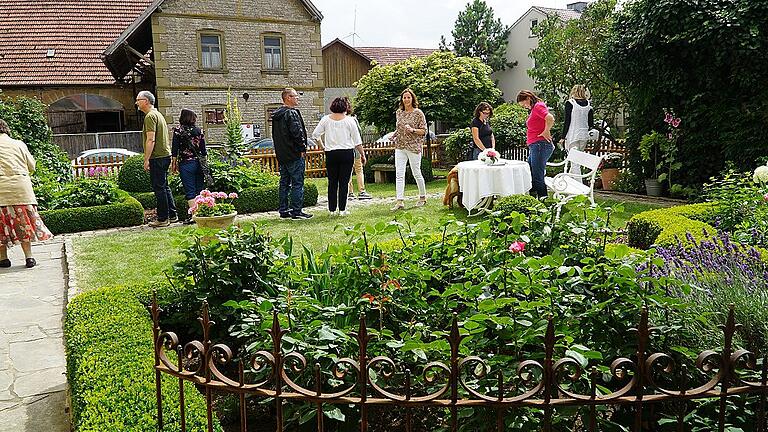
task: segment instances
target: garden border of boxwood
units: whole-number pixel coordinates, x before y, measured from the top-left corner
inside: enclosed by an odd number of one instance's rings
[[[279,204],[278,185],[247,188],[237,193],[239,196],[233,203],[238,213],[242,214],[251,213],[255,213],[278,210]],[[153,192],[130,192],[129,194],[137,200],[142,205],[144,209],[152,209],[156,208],[156,200]],[[304,187],[304,207],[310,207],[317,204],[319,192],[316,185],[312,183],[306,183]],[[188,207],[186,199],[182,194],[174,196],[177,209],[181,215],[186,214]]]
[[[159,302],[167,305],[174,296],[167,286],[102,287],[82,294],[69,301],[64,329],[67,352],[67,373],[70,385],[73,427],[75,431],[130,430],[140,432],[154,432],[157,428],[156,392],[153,343],[153,323],[147,306],[153,289],[158,289]],[[187,430],[206,430],[206,408],[204,398],[191,384],[185,387]],[[179,393],[173,378],[165,375],[162,394],[165,407],[179,407]],[[165,431],[180,431],[180,416],[178,410],[168,409],[164,414]],[[222,431],[214,417],[214,430]]]
[[[118,190],[118,201],[114,203],[105,205],[40,211],[39,213],[45,224],[53,234],[59,234],[122,227],[136,226],[144,224],[144,210],[141,203],[124,191]]]
[[[627,224],[628,245],[646,250],[654,245],[661,246],[671,246],[677,244],[679,240],[684,244],[690,243],[689,234],[695,242],[700,242],[717,234],[716,228],[710,224],[715,220],[719,207],[717,203],[711,202],[705,202],[652,210],[639,213],[631,217]]]

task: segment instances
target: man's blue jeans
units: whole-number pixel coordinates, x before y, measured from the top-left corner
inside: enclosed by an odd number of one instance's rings
[[[529,153],[528,161],[530,166],[532,181],[531,195],[538,198],[544,197],[548,197],[547,188],[544,180],[546,173],[546,163],[552,155],[554,150],[554,146],[550,141],[542,140],[528,145]]]
[[[279,164],[280,181],[279,186],[279,211],[281,215],[297,215],[302,212],[304,193],[304,184],[305,162],[303,157],[291,162]],[[290,193],[290,207],[289,204],[289,191]]]
[[[149,160],[151,185],[157,201],[157,221],[164,221],[177,216],[177,211],[173,197],[167,181],[168,170],[171,160],[171,156],[156,158]]]

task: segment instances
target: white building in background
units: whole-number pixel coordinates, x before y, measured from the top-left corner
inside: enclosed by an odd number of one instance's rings
[[[558,9],[533,6],[512,24],[508,39],[506,55],[506,61],[514,66],[495,72],[491,77],[498,82],[498,86],[503,92],[504,99],[508,101],[513,100],[519,91],[524,89],[535,90],[535,83],[527,72],[536,67],[533,59],[529,56],[530,52],[538,46],[538,39],[533,33],[533,28],[551,16],[555,16],[564,21],[572,19],[578,19],[589,2],[575,2],[567,5],[567,9]]]

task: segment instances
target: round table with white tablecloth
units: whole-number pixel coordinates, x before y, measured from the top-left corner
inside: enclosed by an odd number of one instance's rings
[[[462,196],[462,203],[471,214],[473,210],[488,211],[494,196],[506,196],[518,194],[527,194],[531,188],[531,176],[529,164],[523,161],[500,159],[495,165],[489,166],[478,160],[461,162],[457,165],[459,186]]]

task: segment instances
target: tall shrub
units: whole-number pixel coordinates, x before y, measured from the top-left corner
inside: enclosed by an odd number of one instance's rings
[[[64,183],[71,180],[72,174],[69,159],[66,153],[52,142],[52,131],[48,126],[45,114],[46,106],[37,99],[20,96],[15,98],[0,98],[0,118],[7,122],[11,130],[11,137],[22,141],[26,144],[38,163],[38,179],[58,183]]]
[[[684,124],[677,154],[684,155],[679,181],[685,185],[700,184],[723,168],[726,161],[732,161],[741,167],[754,168],[756,158],[767,153],[764,137],[765,125],[768,121],[768,58],[764,54],[768,49],[768,2],[748,0],[721,1],[717,0],[686,1],[664,0],[638,0],[626,3],[616,19],[613,36],[607,46],[608,74],[624,87],[627,96],[630,122],[629,145],[634,150],[642,135],[663,128],[662,119],[658,114],[661,107],[671,107],[682,119]],[[641,167],[635,150],[633,157],[633,170],[639,174]]]

